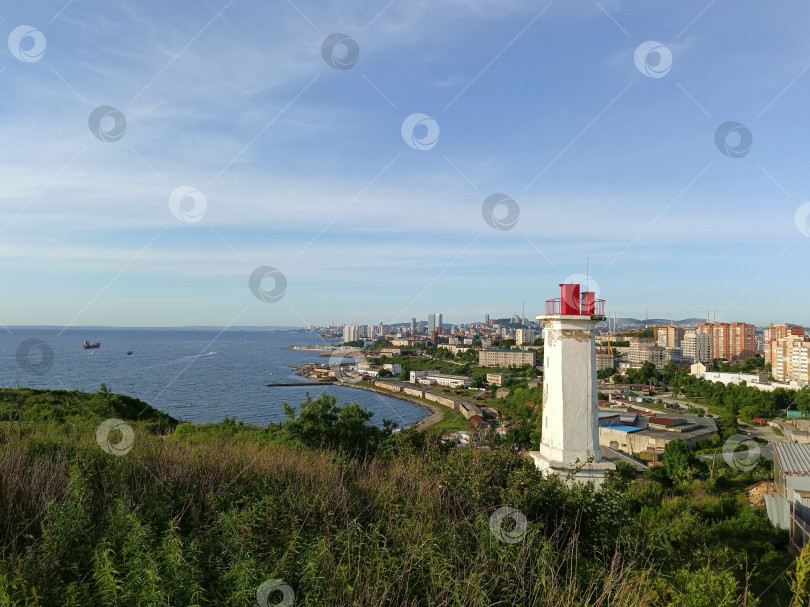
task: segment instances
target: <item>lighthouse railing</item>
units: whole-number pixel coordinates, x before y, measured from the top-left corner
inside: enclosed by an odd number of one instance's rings
[[[586,303],[583,299],[579,306],[578,315],[597,316],[604,316],[605,299],[595,299],[593,302],[593,311],[587,310],[586,312]],[[545,301],[545,315],[560,315],[562,304],[561,298],[550,299]]]

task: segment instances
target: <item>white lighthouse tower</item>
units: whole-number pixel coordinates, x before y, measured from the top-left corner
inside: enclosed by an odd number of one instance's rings
[[[561,298],[546,300],[546,314],[535,318],[543,323],[544,351],[544,376],[542,422],[542,436],[540,450],[529,453],[536,465],[546,475],[558,472],[564,478],[583,482],[591,480],[598,486],[604,479],[604,471],[615,469],[615,463],[603,459],[599,443],[598,407],[594,331],[598,322],[604,319],[604,300],[596,299],[593,291],[580,292],[580,284],[561,284]]]

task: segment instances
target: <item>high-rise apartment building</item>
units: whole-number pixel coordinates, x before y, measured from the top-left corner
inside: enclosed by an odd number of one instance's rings
[[[755,326],[750,324],[735,322],[733,323],[701,323],[698,328],[698,332],[707,334],[711,336],[711,343],[712,357],[733,361],[738,361],[752,356],[756,353],[755,334]]]
[[[630,342],[630,349],[628,353],[628,361],[635,364],[642,364],[648,362],[652,362],[660,371],[667,362],[667,349],[649,340],[634,340]]]
[[[346,342],[356,341],[360,339],[360,329],[358,325],[345,325],[343,332],[343,341]]]
[[[779,339],[789,336],[798,336],[803,337],[805,334],[804,327],[788,324],[781,324],[775,325],[771,324],[765,331],[764,358],[766,363],[773,363],[774,358],[773,354],[777,345]]]
[[[531,329],[517,329],[515,332],[515,342],[517,346],[528,345],[532,345],[534,341],[535,337],[535,332]]]
[[[411,334],[415,334],[417,330],[417,323],[416,318],[412,317],[411,319],[410,326],[410,330]]]
[[[597,371],[609,368],[615,368],[616,360],[612,354],[608,354],[604,352],[596,352],[596,367]]]
[[[442,323],[442,314],[440,313],[428,314],[428,332],[432,334],[435,330],[441,335]]]
[[[665,326],[658,326],[654,327],[654,334],[657,345],[663,347],[676,348],[680,347],[681,341],[685,332],[684,328],[673,325],[669,325]]]
[[[776,380],[788,382],[792,380],[804,382],[810,381],[808,374],[808,351],[810,351],[810,341],[802,335],[788,335],[771,342],[772,362],[772,374]]]
[[[427,324],[429,333],[433,333],[436,329],[436,314],[434,313],[430,313],[432,314],[428,314],[428,319]]]
[[[682,360],[689,363],[704,362],[709,362],[712,360],[711,339],[711,335],[704,333],[698,333],[694,331],[689,331],[684,334],[681,344]]]

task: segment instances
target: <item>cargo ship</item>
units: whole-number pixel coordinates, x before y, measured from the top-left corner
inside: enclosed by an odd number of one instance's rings
[[[83,348],[85,349],[89,349],[100,348],[100,344],[101,345],[99,341],[89,341],[85,340],[83,343]]]

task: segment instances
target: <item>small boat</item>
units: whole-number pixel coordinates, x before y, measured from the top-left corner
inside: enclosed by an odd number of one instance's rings
[[[92,341],[85,340],[83,343],[83,348],[85,349],[89,349],[100,348],[100,344],[101,345],[99,341]]]
[[[127,353],[128,357],[130,354],[131,356],[133,352],[132,350],[128,350]]]

